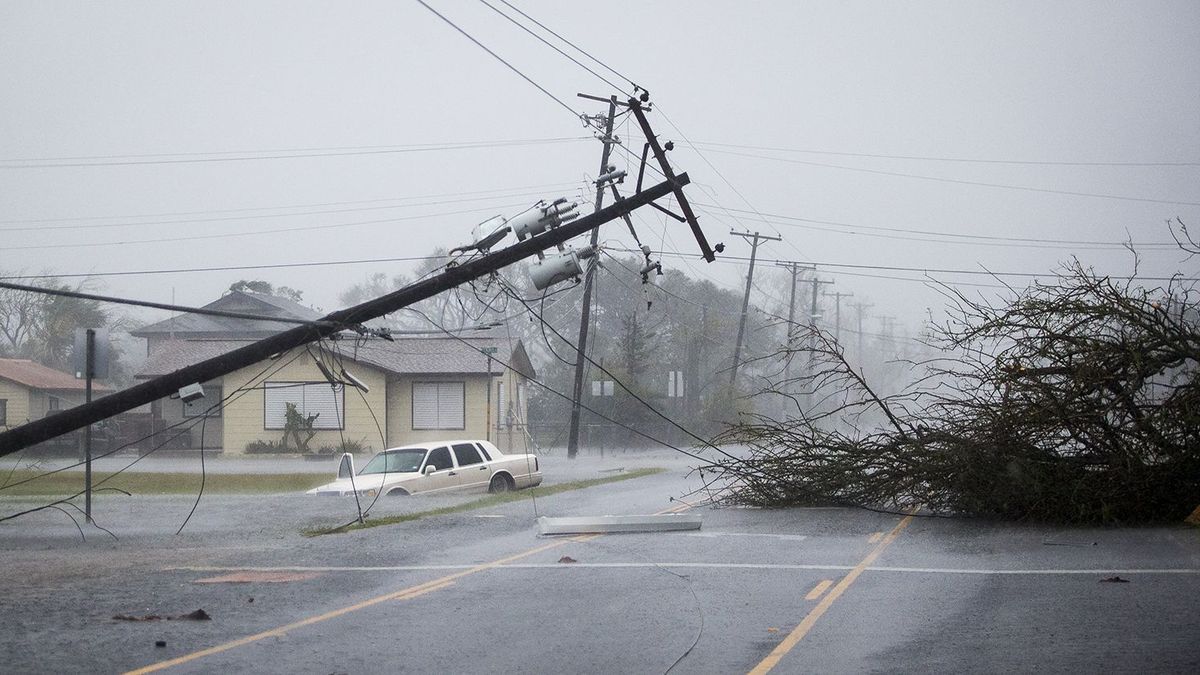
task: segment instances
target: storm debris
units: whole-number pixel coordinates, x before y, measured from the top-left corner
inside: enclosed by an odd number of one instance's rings
[[[563,555],[558,561],[558,563],[562,563],[566,564],[579,562],[577,560],[569,556]]]
[[[120,614],[114,615],[111,619],[120,621],[141,622],[165,620],[180,620],[203,621],[211,620],[212,617],[203,609],[198,609],[189,613],[173,616],[167,616],[152,614],[140,616]]]
[[[1112,576],[1100,580],[1101,583],[1130,583],[1130,581],[1126,579],[1122,578],[1118,576]]]

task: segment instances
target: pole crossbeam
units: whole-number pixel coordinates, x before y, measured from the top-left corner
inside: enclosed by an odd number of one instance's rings
[[[90,404],[81,405],[0,433],[0,457],[12,454],[32,445],[81,428],[112,416],[176,393],[182,386],[210,381],[292,349],[331,336],[347,327],[357,325],[395,311],[467,282],[481,277],[555,246],[660,198],[678,191],[690,182],[685,172],[595,212],[503,249],[448,268],[440,274],[415,283],[386,295],[330,314],[308,325],[302,325],[99,399]]]

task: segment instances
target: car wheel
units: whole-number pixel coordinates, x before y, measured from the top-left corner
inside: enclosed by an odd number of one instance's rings
[[[497,494],[511,491],[514,487],[511,478],[506,475],[498,474],[491,479],[489,487],[489,492]]]
[[[410,496],[410,493],[405,490],[401,488],[395,488],[386,493],[388,497],[405,497]]]

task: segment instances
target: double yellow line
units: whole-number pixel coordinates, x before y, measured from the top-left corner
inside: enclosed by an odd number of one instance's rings
[[[559,540],[504,558],[479,565],[420,584],[371,598],[352,605],[317,615],[265,631],[129,671],[124,675],[138,675],[155,672],[220,653],[270,637],[280,637],[296,629],[332,619],[385,602],[407,600],[451,586],[458,579],[484,571],[573,542],[577,543],[590,541],[603,535],[589,534]],[[654,516],[681,512],[692,507],[687,503],[655,513]]]
[[[840,580],[784,639],[774,650],[750,671],[748,675],[763,675],[775,667],[785,655],[789,653],[811,630],[816,623],[836,601],[883,552],[913,520],[914,515],[909,515],[904,518],[869,552],[867,556]],[[809,595],[815,597],[820,595],[815,588]]]

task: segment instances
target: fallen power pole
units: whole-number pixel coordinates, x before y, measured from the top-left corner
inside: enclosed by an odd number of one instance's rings
[[[440,274],[410,285],[387,295],[332,313],[310,324],[296,327],[221,355],[184,368],[94,401],[0,433],[0,456],[7,456],[35,444],[78,429],[175,393],[184,386],[208,381],[262,361],[272,356],[321,339],[400,309],[554,247],[669,194],[680,194],[689,181],[686,173],[675,176],[593,213],[526,239],[506,248],[448,268]],[[700,234],[701,250],[708,252],[708,244]]]

